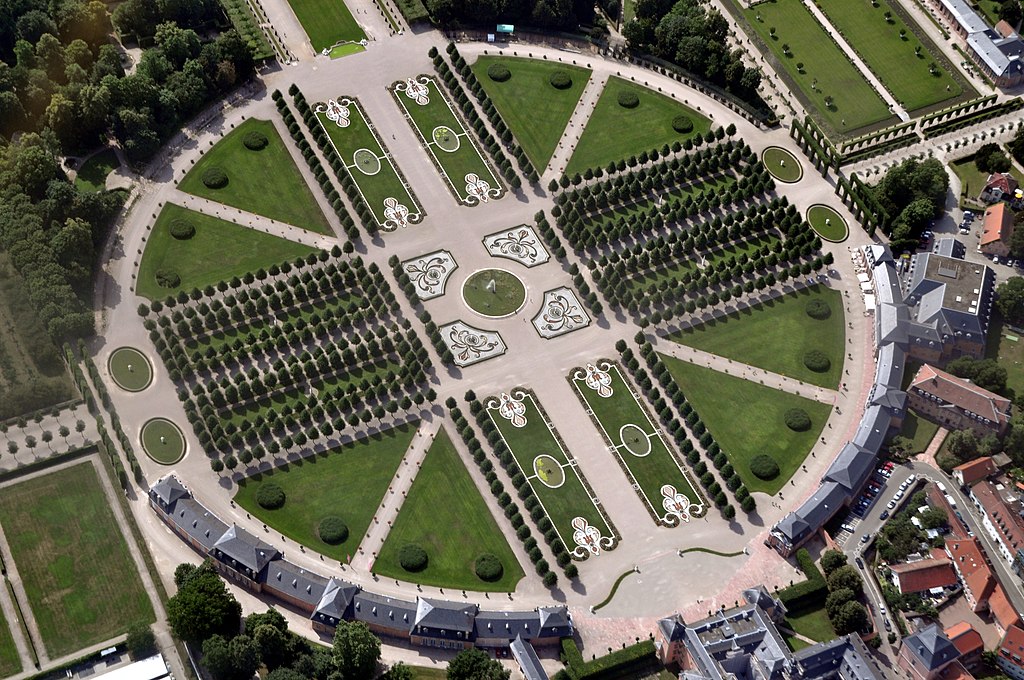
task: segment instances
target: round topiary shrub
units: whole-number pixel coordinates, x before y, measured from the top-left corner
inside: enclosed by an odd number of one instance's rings
[[[825,301],[817,299],[809,301],[806,307],[806,313],[814,319],[823,320],[829,318],[831,315],[831,308]]]
[[[336,516],[327,516],[319,523],[317,532],[322,541],[330,545],[337,545],[342,543],[348,538],[349,530],[347,526],[342,519]]]
[[[490,79],[497,82],[505,82],[511,78],[511,72],[504,64],[498,63],[492,63],[487,69],[487,74]]]
[[[636,108],[639,104],[639,98],[636,93],[628,91],[623,91],[618,94],[617,100],[619,105],[629,109]]]
[[[204,172],[202,176],[202,181],[205,186],[212,189],[217,189],[222,188],[228,184],[228,178],[225,172],[218,167],[211,167]]]
[[[692,120],[687,115],[677,115],[672,122],[672,126],[675,131],[681,133],[688,133],[692,131],[694,127]]]
[[[182,218],[177,218],[172,221],[169,228],[170,233],[175,239],[182,240],[186,240],[192,237],[195,233],[195,226],[189,221]]]
[[[809,350],[804,356],[804,363],[807,368],[815,372],[822,373],[826,372],[830,369],[831,363],[829,358],[820,350]]]
[[[156,271],[155,278],[157,282],[161,287],[170,288],[176,288],[180,283],[180,276],[172,270],[166,269],[161,269]]]
[[[752,459],[750,463],[750,469],[753,474],[760,479],[767,481],[776,478],[780,471],[778,464],[773,458],[765,454],[759,454]]]
[[[554,88],[562,90],[567,89],[572,86],[572,81],[571,77],[567,72],[560,70],[553,72],[549,78],[549,82]]]
[[[798,408],[793,408],[786,411],[784,418],[786,424],[788,428],[794,431],[801,432],[808,430],[812,424],[809,416],[805,410]]]
[[[428,565],[428,557],[426,551],[416,544],[407,544],[400,549],[399,554],[399,562],[403,569],[410,572],[418,572],[423,570]]]
[[[489,553],[484,553],[477,558],[475,564],[475,574],[482,580],[488,582],[494,582],[500,580],[503,575],[503,566],[499,559],[494,555]]]
[[[277,484],[273,482],[266,482],[260,486],[256,493],[256,500],[259,505],[266,509],[277,509],[281,507],[285,504],[286,496],[282,488]]]
[[[245,134],[243,141],[244,146],[250,150],[257,151],[264,149],[268,143],[267,137],[261,132],[253,130]]]

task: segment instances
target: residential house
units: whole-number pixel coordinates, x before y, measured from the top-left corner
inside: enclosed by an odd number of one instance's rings
[[[952,476],[961,487],[970,486],[979,481],[985,479],[998,473],[999,469],[991,456],[985,456],[968,462],[954,468],[952,472]]]
[[[907,390],[910,406],[923,416],[950,429],[971,429],[980,437],[990,434],[1001,435],[1008,429],[1012,401],[975,385],[968,380],[958,377],[925,363],[918,371]]]
[[[1009,203],[1014,210],[1018,210],[1024,207],[1024,201],[1017,179],[1008,173],[992,173],[988,177],[979,197],[983,201],[987,203],[997,203],[1004,202]]]
[[[1014,625],[1007,629],[998,650],[998,666],[1006,675],[1015,680],[1024,680],[1024,628],[1018,625]]]
[[[548,676],[544,670],[534,647],[520,636],[518,636],[511,643],[509,647],[513,657],[518,664],[524,676],[525,680],[548,680]]]
[[[936,589],[942,589],[956,585],[958,581],[958,577],[949,559],[943,555],[942,559],[933,558],[920,560],[908,563],[890,565],[892,582],[902,594],[923,594]]]
[[[989,610],[989,600],[996,586],[996,582],[991,569],[981,548],[980,543],[975,536],[957,540],[947,540],[945,549],[964,588],[964,595],[972,610],[977,613]]]
[[[1008,566],[1012,566],[1017,550],[1024,547],[1024,521],[1021,517],[1024,507],[1014,491],[1016,487],[986,480],[975,484],[970,490],[970,498],[982,515],[981,525],[995,544],[1000,556]]]
[[[932,624],[904,638],[900,648],[897,664],[912,680],[932,680],[938,677],[942,671],[958,660],[959,652],[956,647],[937,624]]]
[[[1003,202],[998,202],[985,209],[982,221],[982,231],[979,246],[983,254],[989,256],[1008,257],[1010,250],[1011,239],[1014,231],[1014,214],[1007,204]]]
[[[979,632],[972,627],[970,623],[963,621],[945,629],[944,633],[956,647],[960,654],[959,662],[969,670],[975,668],[980,661],[981,655],[984,650],[984,642]]]

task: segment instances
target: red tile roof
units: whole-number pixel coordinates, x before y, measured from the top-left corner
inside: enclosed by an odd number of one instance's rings
[[[965,539],[946,541],[946,550],[974,600],[983,607],[986,605],[996,584],[992,572],[978,541],[975,537]]]
[[[998,623],[1004,630],[1016,624],[1020,623],[1021,619],[1018,613],[1008,598],[1001,584],[997,583],[989,600],[989,604],[990,610]]]
[[[971,494],[981,506],[1002,542],[1013,555],[1017,549],[1024,549],[1024,520],[1018,515],[1017,511],[1007,506],[1002,497],[991,482],[983,481],[972,487]]]
[[[991,456],[986,456],[963,464],[954,468],[953,473],[959,472],[963,480],[963,484],[969,485],[998,471],[998,469]]]
[[[948,628],[944,631],[946,635],[954,644],[962,655],[970,655],[984,650],[984,643],[980,634],[967,621],[963,621]]]
[[[923,592],[934,588],[951,586],[957,583],[957,577],[949,559],[926,559],[911,563],[890,565],[890,570],[896,575],[901,593],[905,594]]]
[[[977,415],[999,425],[1009,421],[1011,400],[977,386],[966,380],[926,364],[919,369],[912,382],[910,388],[938,398],[963,410]]]
[[[962,665],[960,661],[956,661],[945,668],[936,676],[936,680],[975,680],[975,676],[971,673]]]
[[[1024,669],[1024,629],[1015,624],[1007,628],[999,649],[999,655],[1004,659]]]
[[[986,181],[985,190],[989,190],[993,188],[998,188],[1005,194],[1012,194],[1019,186],[1018,181],[1010,173],[994,173],[989,175]]]
[[[983,220],[983,230],[980,240],[980,247],[999,242],[1008,242],[1013,231],[1014,215],[1005,203],[1000,202],[986,209]],[[994,182],[998,186],[999,182]]]

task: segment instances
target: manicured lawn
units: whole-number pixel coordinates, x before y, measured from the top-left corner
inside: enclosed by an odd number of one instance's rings
[[[152,368],[147,358],[139,351],[130,347],[121,347],[111,353],[108,362],[108,367],[112,377],[119,386],[127,391],[138,392],[148,387],[152,379]]]
[[[22,669],[21,661],[10,630],[2,612],[0,612],[0,677],[8,677],[19,673]]]
[[[435,586],[481,591],[511,592],[525,575],[506,539],[443,428],[435,438],[418,473],[372,569],[375,573],[397,579]],[[493,582],[486,582],[477,577],[474,570],[475,561],[482,553],[491,553],[499,559],[504,569],[502,578]],[[424,570],[414,573],[406,571],[399,562],[399,552],[406,544],[416,544],[426,551],[429,562]]]
[[[777,390],[749,381],[662,355],[665,364],[706,426],[726,453],[749,490],[776,494],[799,467],[817,440],[830,413],[830,406]],[[773,480],[761,480],[750,472],[750,461],[759,454],[768,454],[778,463],[780,474]],[[803,432],[795,432],[787,427],[784,420],[785,412],[793,408],[803,409],[810,417],[811,427]]]
[[[141,431],[141,439],[144,451],[155,461],[161,464],[168,465],[178,462],[183,456],[185,452],[185,441],[181,431],[172,421],[162,418],[154,418],[145,423]]]
[[[292,159],[280,136],[270,121],[249,119],[230,132],[205,154],[179,183],[178,188],[186,192],[311,231],[331,236],[335,235],[309,188]],[[208,188],[203,182],[203,174],[210,168],[220,168],[228,177],[228,185],[217,189]],[[268,143],[263,149],[256,151],[248,149],[242,141],[248,132],[259,132],[266,136]]]
[[[406,424],[396,428],[327,452],[282,466],[267,474],[257,474],[242,481],[234,498],[235,502],[263,522],[290,539],[335,560],[345,561],[356,552],[417,430],[417,424]],[[327,516],[339,516],[349,529],[349,538],[337,545],[329,545],[320,540],[317,531],[319,523]],[[260,506],[255,498],[261,482],[272,481],[280,486],[286,494],[286,503],[280,508],[271,511]]]
[[[505,316],[516,312],[523,304],[526,298],[526,288],[519,278],[507,271],[496,269],[485,269],[472,274],[465,282],[462,289],[463,298],[469,307],[480,314],[495,317]],[[492,280],[495,284],[493,292],[487,288]]]
[[[800,0],[776,0],[757,4],[752,8],[742,10],[743,15],[773,53],[794,83],[832,129],[849,134],[859,128],[877,123],[893,116],[880,96],[827,34],[822,26],[803,5]],[[784,54],[783,47],[787,43],[790,49],[789,57]],[[832,107],[825,106],[826,97],[832,97]],[[775,37],[771,35],[772,27],[776,29]],[[732,0],[738,6],[742,6],[737,0]],[[796,68],[802,62],[803,70]]]
[[[700,134],[706,133],[710,127],[710,121],[698,112],[666,96],[626,80],[613,76],[608,80],[566,169],[566,173],[570,175],[595,167],[604,167],[610,162],[622,159]],[[679,133],[673,127],[673,120],[680,115],[686,115],[693,124],[693,132]],[[618,103],[618,95],[624,92],[636,94],[641,102],[634,108],[625,108]]]
[[[447,677],[447,667],[437,668],[414,666],[409,666],[412,673],[413,680],[445,680]]]
[[[682,470],[681,466],[664,440],[658,427],[654,425],[631,391],[616,364],[607,365],[601,361],[596,367],[606,370],[611,380],[608,386],[612,391],[611,396],[603,397],[585,384],[585,369],[576,369],[570,375],[570,379],[585,406],[592,411],[606,437],[613,444],[615,454],[625,466],[640,487],[637,492],[658,518],[667,516],[662,504],[661,486],[670,485],[690,499],[691,503],[703,504],[703,501]]]
[[[365,51],[366,49],[361,43],[346,43],[335,47],[330,50],[329,55],[331,59],[335,59]]]
[[[908,25],[892,9],[888,0],[881,0],[875,8],[869,0],[824,0],[819,4],[828,18],[897,100],[910,112],[959,96],[963,91],[960,84],[947,70],[953,67],[937,56],[937,49],[931,42],[920,38],[921,29],[916,25]],[[936,63],[937,75],[930,74],[930,66]],[[892,12],[889,24],[885,18],[885,12]],[[900,37],[900,30],[906,31],[905,39]],[[914,51],[920,47],[920,57]]]
[[[455,194],[464,202],[469,198],[466,175],[473,174],[488,184],[490,189],[503,191],[503,186],[484,158],[474,137],[475,133],[469,133],[432,76],[423,82],[424,76],[413,79],[426,87],[428,102],[422,105],[410,98],[406,92],[394,89],[396,85],[407,81],[400,81],[392,86],[393,93],[426,147],[442,170],[446,180]]]
[[[845,324],[842,297],[838,291],[822,286],[799,291],[672,335],[670,340],[725,357],[736,361],[827,388],[835,388],[839,385],[845,354]],[[821,351],[832,361],[829,371],[821,373],[812,371],[804,365],[804,353],[816,349]],[[831,316],[823,321],[813,318],[806,313],[808,303],[815,300],[824,301],[831,308]]]
[[[986,358],[993,358],[998,360],[1000,366],[1007,370],[1007,387],[1017,394],[1024,392],[1024,337],[1010,329],[1005,327],[1003,319],[998,310],[993,310],[989,327],[986,351]]]
[[[780,147],[767,147],[762,154],[762,161],[770,173],[777,179],[783,182],[792,183],[800,180],[803,175],[802,165],[792,153]]]
[[[127,545],[110,508],[95,469],[91,463],[84,463],[4,488],[0,498],[0,519],[46,649],[51,658],[64,655],[123,633],[133,624],[148,624],[154,622],[154,614]]]
[[[911,448],[911,452],[918,453],[925,451],[938,429],[938,425],[928,420],[909,409],[905,415],[900,434],[911,439],[913,443]]]
[[[307,34],[314,49],[318,53],[342,40],[357,41],[365,39],[366,35],[342,0],[288,0],[288,1]]]
[[[314,252],[313,248],[184,208],[167,202],[160,213],[147,243],[139,269],[136,293],[152,300],[162,299],[179,291],[200,288],[252,271]],[[183,218],[192,223],[196,231],[192,238],[185,240],[174,239],[169,230],[170,225],[176,218]],[[171,270],[180,277],[180,285],[171,288],[162,286],[157,282],[156,273],[162,270]]]
[[[591,74],[589,69],[560,63],[533,59],[481,56],[472,67],[474,74],[539,173],[543,173],[577,105]],[[512,76],[504,82],[493,81],[487,74],[488,66],[499,63],[508,68]],[[550,84],[549,77],[557,71],[562,71],[570,75],[573,84],[565,89],[559,89]]]
[[[950,163],[949,166],[961,182],[961,193],[966,195],[967,198],[977,202],[977,198],[985,184],[989,174],[980,170],[976,166],[974,154],[966,157],[958,159]]]
[[[521,427],[514,426],[510,420],[501,416],[497,409],[500,403],[498,396],[485,400],[491,417],[529,482],[538,499],[547,512],[567,549],[574,549],[572,520],[576,517],[582,517],[599,530],[603,537],[611,537],[611,532],[603,516],[594,503],[582,480],[578,467],[570,464],[569,459],[539,409],[532,393],[526,393],[520,402],[524,408],[525,424]],[[552,474],[552,468],[556,465],[562,468]],[[514,390],[511,395],[517,399],[520,395]],[[545,478],[540,478],[543,471]]]
[[[840,242],[846,239],[849,233],[846,221],[837,211],[828,206],[821,204],[810,206],[807,213],[807,221],[811,226],[823,239],[834,242]]]
[[[341,127],[327,118],[326,112],[317,112],[317,117],[341,157],[378,224],[382,227],[387,220],[385,200],[392,197],[409,209],[410,213],[419,214],[421,210],[415,198],[405,186],[391,157],[386,154],[378,137],[370,128],[366,117],[358,103],[339,96],[338,102],[344,102],[349,113],[348,126]],[[317,110],[325,106],[321,104],[313,108]]]
[[[105,182],[109,173],[120,166],[114,150],[108,148],[92,156],[84,162],[78,171],[75,182],[77,188],[84,191],[95,192],[105,189]]]
[[[806,637],[819,642],[829,641],[835,638],[836,634],[824,609],[823,601],[820,608],[806,609],[789,612],[784,620],[783,625]]]

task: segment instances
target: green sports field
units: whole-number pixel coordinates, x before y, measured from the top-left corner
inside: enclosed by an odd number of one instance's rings
[[[589,69],[557,62],[533,59],[490,56],[482,56],[471,66],[475,76],[509,128],[539,173],[543,172],[552,156],[578,103],[591,74]],[[506,81],[498,82],[488,77],[487,68],[494,64],[501,64],[508,68],[512,76]],[[558,70],[570,75],[572,85],[564,89],[555,88],[548,79]]]
[[[16,674],[22,670],[21,661],[10,630],[2,612],[0,612],[0,677],[8,677]]]
[[[525,574],[444,429],[435,438],[372,568],[373,572],[388,577],[427,585],[479,591],[513,591]],[[474,568],[475,559],[483,553],[491,553],[497,557],[505,569],[502,578],[493,582],[485,582],[476,576]],[[406,571],[399,562],[399,552],[406,544],[416,544],[427,552],[429,562],[426,568],[414,573]]]
[[[357,42],[366,38],[366,34],[356,21],[343,0],[287,0],[303,27],[315,51],[319,53],[324,49],[344,40]]]
[[[235,502],[261,521],[292,540],[335,560],[344,561],[355,554],[417,430],[417,424],[406,424],[321,454],[279,467],[269,473],[251,476],[242,481],[234,498]],[[330,545],[320,540],[317,531],[318,524],[327,516],[339,516],[349,529],[348,538],[340,544]],[[272,510],[265,509],[256,502],[256,493],[262,484],[271,481],[278,484],[287,495],[283,507]]]
[[[154,617],[152,607],[93,465],[86,462],[7,487],[0,494],[0,520],[46,649],[51,658],[65,655],[124,633],[131,625],[153,623]]]

